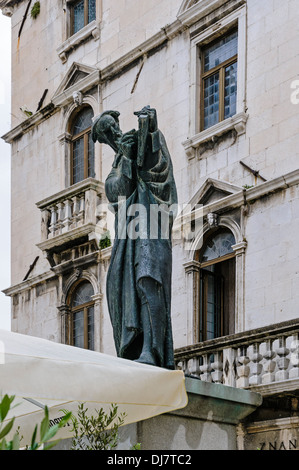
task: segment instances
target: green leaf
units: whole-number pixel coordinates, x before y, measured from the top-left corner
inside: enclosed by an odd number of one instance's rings
[[[34,431],[32,435],[31,444],[31,448],[33,451],[36,443],[37,428],[37,426],[36,424]]]
[[[59,440],[55,440],[57,441],[53,441],[45,446],[44,445],[44,450],[49,450],[55,446],[61,441]]]
[[[15,418],[13,418],[3,429],[0,433],[0,439],[1,439],[8,434],[11,430],[13,426]]]
[[[0,443],[0,450],[6,450],[7,446],[6,440],[4,438]]]
[[[59,428],[59,425],[57,424],[48,429],[47,433],[44,436],[42,441],[43,443],[48,441],[53,438],[56,434]]]
[[[7,395],[5,395],[0,405],[0,421],[4,421],[5,418],[10,409],[10,406],[14,398],[15,397],[10,397]]]
[[[48,431],[49,427],[49,420],[48,416],[45,416],[41,423],[40,430],[40,437],[41,441],[44,441],[44,437]]]
[[[60,421],[58,425],[60,427],[58,428],[64,427],[67,423],[72,417],[72,412],[68,412]]]

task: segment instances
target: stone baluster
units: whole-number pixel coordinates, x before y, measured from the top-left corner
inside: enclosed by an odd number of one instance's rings
[[[183,362],[184,361],[180,360],[176,362],[176,370],[183,371],[184,371],[183,366]]]
[[[260,346],[257,342],[253,346],[253,352],[251,356],[250,355],[251,363],[251,375],[249,379],[249,385],[257,385],[261,384],[262,380],[262,376],[261,376],[263,369],[263,367],[261,363],[260,363],[263,357],[259,352]]]
[[[182,362],[182,369],[185,375],[190,376],[188,375],[192,375],[190,374],[189,365],[189,360],[187,359],[183,359]]]
[[[72,201],[68,199],[64,202],[64,211],[63,228],[62,230],[64,233],[69,231],[71,226],[72,220]]]
[[[41,239],[42,241],[46,241],[48,239],[49,235],[49,223],[51,219],[51,214],[49,210],[47,209],[45,209],[41,211]]]
[[[202,357],[202,363],[199,368],[201,373],[200,375],[200,379],[205,382],[212,382],[211,371],[212,370],[210,362],[210,357],[208,354],[204,354]]]
[[[299,335],[298,333],[294,335],[293,335],[291,344],[290,349],[291,354],[290,357],[290,365],[291,365],[289,373],[289,378],[291,379],[298,378],[299,376]]]
[[[84,194],[80,196],[79,208],[78,221],[78,225],[80,226],[84,224],[85,218],[85,194]]]
[[[72,228],[76,228],[78,223],[79,218],[80,204],[80,200],[78,196],[74,196],[72,199],[73,205],[73,213],[72,224]]]
[[[221,358],[221,354],[220,352],[216,352],[214,355],[214,359],[212,363],[211,362],[212,373],[211,371],[212,381],[215,383],[222,383],[223,381],[223,363]]]
[[[60,235],[62,233],[63,229],[64,210],[64,206],[63,202],[59,202],[57,205],[57,214],[58,212],[57,221],[57,227],[56,231],[57,231],[56,235]]]
[[[265,363],[263,369],[264,372],[262,378],[262,383],[265,384],[273,382],[275,380],[275,376],[274,372],[276,367],[276,363],[273,359],[276,355],[274,351],[273,352],[272,344],[273,340],[267,340],[266,345],[266,350],[263,355],[264,358],[266,362]]]
[[[236,381],[236,364],[235,360],[236,356],[236,350],[232,348],[225,348],[223,351],[223,384],[228,386],[235,387]]]
[[[236,359],[236,363],[237,377],[236,384],[237,388],[248,388],[249,386],[249,382],[250,368],[248,365],[250,361],[249,357],[247,355],[247,347],[244,346],[238,349],[238,355]]]
[[[85,215],[88,223],[96,224],[97,206],[97,193],[95,189],[87,189],[85,193]]]
[[[190,360],[189,361],[189,367],[190,375],[197,377],[201,376],[200,375],[199,357],[195,357]]]
[[[276,350],[276,354],[278,355],[278,358],[276,362],[279,370],[276,372],[275,377],[275,381],[280,381],[287,380],[289,377],[288,368],[290,361],[291,360],[287,357],[289,353],[289,349],[286,346],[286,337],[282,336],[284,337],[279,338],[279,346]]]
[[[49,233],[48,237],[49,239],[54,237],[55,235],[57,223],[57,210],[56,206],[53,206],[50,208],[51,212],[51,216],[49,229]]]

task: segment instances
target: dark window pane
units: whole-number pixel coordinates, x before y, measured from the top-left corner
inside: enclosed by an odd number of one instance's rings
[[[208,78],[204,80],[204,128],[206,129],[210,127],[219,122],[219,73],[217,73]]]
[[[73,342],[74,346],[82,348],[84,348],[84,312],[82,311],[78,311],[73,314]]]
[[[235,32],[221,39],[209,47],[208,46],[204,52],[204,71],[206,72],[210,70],[236,55],[238,50],[238,34],[239,33]]]
[[[93,115],[94,117],[93,110],[90,108],[86,108],[79,114],[75,120],[73,125],[72,132],[73,136],[75,136],[79,134],[92,126],[92,121]]]
[[[90,307],[88,310],[88,349],[93,350],[94,350],[94,307]]]
[[[234,252],[232,246],[236,244],[233,234],[230,232],[225,232],[217,235],[209,241],[203,255],[202,261],[204,262],[213,260]]]
[[[84,180],[84,138],[80,138],[80,139],[74,142],[73,145],[73,184],[75,184],[83,180]]]
[[[89,134],[88,145],[88,176],[91,177],[95,177],[95,148],[94,143],[92,139],[91,133]]]
[[[78,32],[79,30],[83,28],[85,24],[84,21],[84,0],[82,0],[75,5],[74,5],[73,9],[74,23],[73,27],[74,33]]]
[[[236,114],[237,87],[237,63],[234,63],[225,69],[225,92],[224,115],[224,119],[231,117]]]
[[[87,280],[86,282],[82,282],[75,291],[73,295],[72,302],[72,307],[77,307],[83,305],[92,301],[92,296],[94,295],[94,291],[92,286]]]
[[[89,23],[96,19],[96,0],[89,0],[88,9],[88,21]]]

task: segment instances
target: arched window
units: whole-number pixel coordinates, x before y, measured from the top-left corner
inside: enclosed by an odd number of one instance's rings
[[[72,122],[71,127],[72,142],[71,149],[71,184],[75,184],[89,177],[95,177],[95,158],[94,145],[91,136],[92,119],[94,115],[93,111],[91,107],[85,107],[78,113],[77,113]]]
[[[70,336],[71,344],[74,346],[86,349],[94,350],[94,303],[92,299],[94,292],[92,285],[87,281],[81,281],[80,283],[75,285],[71,291],[68,299],[70,308]]]
[[[208,238],[205,243],[202,250],[198,253],[201,270],[200,268],[199,310],[199,340],[203,341],[234,333],[235,303],[235,253],[232,247],[236,243],[233,234],[227,230],[219,230]]]

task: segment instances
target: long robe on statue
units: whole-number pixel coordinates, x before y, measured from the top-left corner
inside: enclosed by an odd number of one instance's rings
[[[111,171],[105,183],[106,195],[115,213],[115,238],[107,280],[107,297],[109,311],[113,328],[115,345],[119,357],[134,360],[138,358],[141,352],[143,335],[140,313],[143,297],[149,306],[152,329],[152,349],[159,366],[174,370],[173,343],[171,321],[171,297],[172,253],[171,232],[175,213],[171,211],[177,205],[177,194],[170,155],[163,134],[158,130],[149,135],[149,139],[142,166],[137,165],[136,160],[117,154]],[[153,288],[144,288],[144,279],[151,280],[145,284]],[[167,220],[167,228],[164,221]]]

